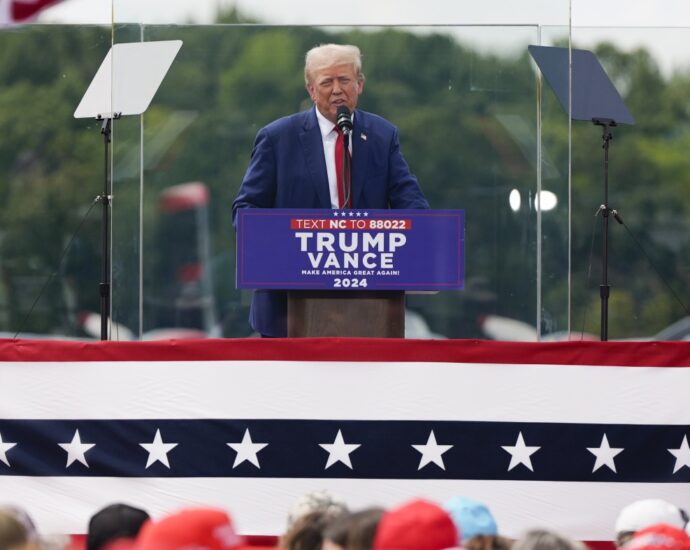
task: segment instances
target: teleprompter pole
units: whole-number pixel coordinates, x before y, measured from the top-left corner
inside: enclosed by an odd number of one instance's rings
[[[612,215],[619,223],[623,223],[617,211],[610,208],[608,197],[609,150],[610,143],[614,137],[610,129],[616,126],[616,122],[611,119],[593,119],[594,124],[602,127],[603,132],[602,135],[604,154],[604,202],[599,208],[598,213],[602,214],[602,280],[600,286],[601,310],[601,330],[600,337],[601,341],[608,341],[608,304],[610,293],[610,287],[608,279],[608,236],[609,216]]]
[[[110,170],[110,146],[112,134],[112,122],[121,116],[115,113],[113,117],[103,118],[99,116],[97,120],[102,121],[101,133],[104,141],[104,192],[97,197],[102,206],[102,226],[101,230],[102,242],[101,275],[101,281],[99,285],[101,325],[101,340],[109,340],[108,323],[110,315],[111,290],[110,275],[111,265],[110,250],[110,216],[112,197],[112,184]]]

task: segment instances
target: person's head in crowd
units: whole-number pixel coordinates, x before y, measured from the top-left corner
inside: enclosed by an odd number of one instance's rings
[[[12,507],[2,507],[0,510],[0,550],[35,550],[39,548],[38,539],[34,525],[29,516],[19,509]]]
[[[148,513],[143,510],[126,504],[116,503],[102,508],[91,517],[88,524],[86,543],[86,550],[102,550],[115,541],[121,539],[135,539],[144,523],[149,519]]]
[[[643,499],[634,502],[623,508],[617,517],[615,525],[616,539],[616,544],[620,547],[630,540],[637,531],[656,524],[666,524],[684,530],[688,524],[688,517],[685,511],[672,504],[660,499]]]
[[[497,524],[492,514],[486,505],[478,501],[466,497],[456,496],[445,503],[444,507],[450,514],[458,529],[461,534],[463,543],[475,536],[480,535],[489,535],[494,536],[498,534]]]
[[[28,513],[20,507],[8,505],[2,505],[0,508],[0,514],[6,514],[23,526],[27,536],[27,543],[23,548],[26,550],[63,550],[69,547],[70,543],[70,537],[65,534],[55,534],[47,535],[39,534],[33,521]],[[0,549],[5,547],[0,543]]]
[[[339,497],[325,490],[320,490],[304,494],[295,501],[288,512],[287,521],[287,526],[288,530],[301,518],[307,515],[315,512],[322,513],[328,518],[333,518],[349,511],[348,510],[346,503]]]
[[[322,550],[324,539],[323,535],[325,530],[334,517],[322,511],[318,511],[309,513],[300,517],[292,523],[290,527],[284,535],[280,538],[279,546],[287,550]]]
[[[305,79],[307,91],[319,112],[327,119],[335,124],[338,106],[345,105],[351,112],[355,109],[359,96],[362,92],[364,83],[360,50],[354,45],[325,44],[313,48],[307,52],[305,59]]]
[[[378,523],[384,512],[383,508],[368,508],[357,512],[342,514],[330,521],[324,530],[322,550],[371,550]]]
[[[184,549],[205,550],[232,550],[244,545],[244,539],[236,533],[229,516],[225,511],[213,508],[193,508],[179,511],[165,517],[158,521],[149,521],[144,524],[136,540],[136,550],[180,550]]]
[[[29,540],[26,528],[8,512],[0,510],[0,550],[25,550],[29,544]]]
[[[381,518],[385,512],[384,508],[372,507],[353,513],[350,517],[351,521],[347,537],[347,543],[346,550],[372,550],[375,536]]]
[[[468,550],[508,550],[512,544],[512,540],[498,535],[498,528],[495,519],[487,506],[480,502],[466,497],[456,496],[445,503],[444,507],[450,514],[462,538],[462,546]]]
[[[543,529],[535,529],[527,532],[511,546],[511,550],[586,550],[587,548],[583,543],[571,539],[557,532]]]
[[[323,531],[323,539],[322,550],[345,550],[348,544],[348,536],[352,521],[353,514],[349,513],[343,513],[328,521]]]
[[[321,550],[324,530],[335,518],[347,514],[348,510],[344,501],[325,490],[305,494],[297,499],[288,513],[287,530],[281,538],[279,545],[289,550]]]
[[[686,531],[670,525],[662,524],[657,524],[637,531],[623,546],[624,550],[690,550],[690,537]]]
[[[457,547],[460,541],[460,535],[451,517],[443,508],[429,501],[417,499],[384,513],[379,523],[376,533],[373,546],[374,550],[439,550]]]
[[[510,538],[498,535],[477,535],[462,543],[462,547],[466,550],[511,550],[514,543],[514,540]]]

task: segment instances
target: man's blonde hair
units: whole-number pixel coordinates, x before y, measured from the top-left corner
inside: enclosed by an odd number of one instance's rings
[[[305,81],[307,85],[310,83],[312,74],[319,70],[336,65],[350,64],[354,67],[358,80],[365,80],[362,71],[361,54],[359,48],[353,45],[341,45],[340,44],[323,44],[310,49],[305,56]]]

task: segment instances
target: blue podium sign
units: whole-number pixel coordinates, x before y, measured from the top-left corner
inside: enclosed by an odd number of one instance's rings
[[[462,289],[464,282],[464,212],[460,210],[300,210],[247,208],[238,211],[237,234],[237,263],[236,288],[271,289],[298,289],[441,290]]]

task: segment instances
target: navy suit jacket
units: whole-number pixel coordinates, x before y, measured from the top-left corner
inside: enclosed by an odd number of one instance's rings
[[[237,209],[246,207],[269,208],[332,208],[321,133],[314,108],[276,120],[260,130],[257,135],[249,164],[238,195],[233,204],[233,224],[236,223]],[[356,209],[429,208],[415,176],[411,172],[400,150],[398,129],[382,117],[356,109],[352,137],[352,207]],[[262,335],[278,337],[287,335],[287,300],[285,291],[256,290],[254,294],[250,314],[250,325]]]

